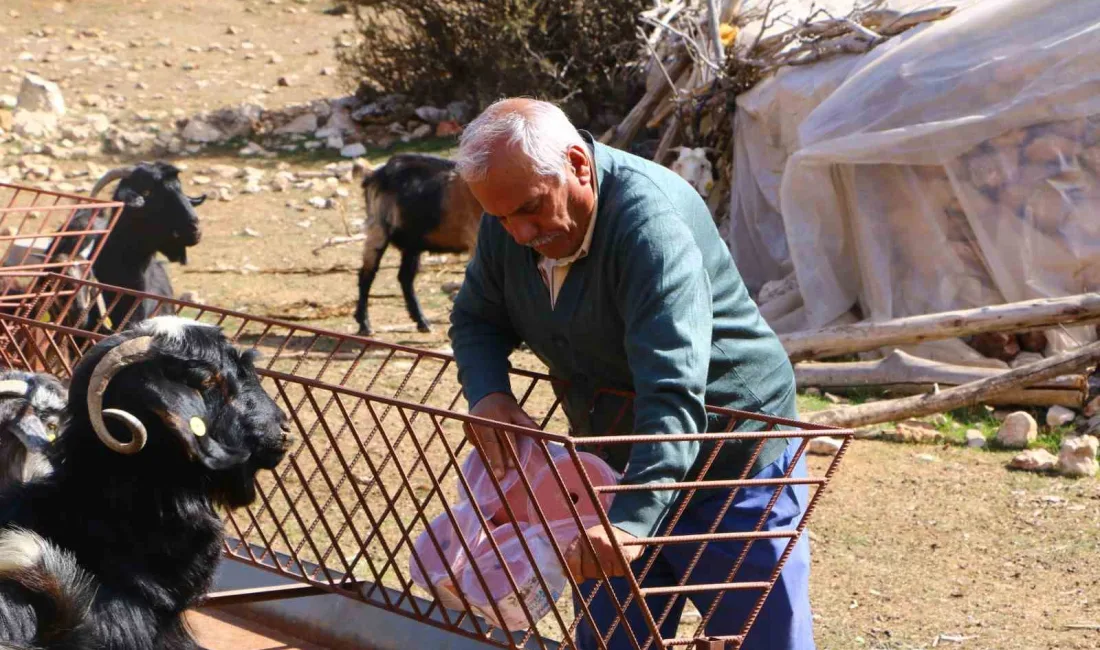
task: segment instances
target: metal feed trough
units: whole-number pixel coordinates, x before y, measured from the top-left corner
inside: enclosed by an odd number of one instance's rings
[[[742,553],[732,573],[659,589],[639,589],[653,562],[628,577],[630,595],[614,602],[620,618],[609,628],[598,630],[607,640],[615,629],[625,630],[634,648],[739,647],[849,445],[852,432],[730,411],[730,428],[742,419],[759,419],[763,430],[752,433],[712,433],[690,436],[620,436],[582,439],[571,437],[550,376],[525,370],[511,371],[512,391],[541,428],[537,431],[499,425],[467,415],[452,356],[261,318],[237,312],[110,288],[152,300],[187,317],[219,325],[237,345],[261,352],[257,365],[265,386],[291,417],[298,441],[278,470],[258,476],[259,497],[251,507],[223,514],[228,536],[225,555],[294,580],[300,586],[212,596],[234,602],[292,597],[304,590],[334,593],[499,647],[574,647],[578,623],[592,620],[588,604],[608,583],[600,580],[572,606],[578,587],[568,574],[557,533],[610,525],[603,506],[581,519],[581,509],[631,488],[594,480],[591,464],[584,463],[586,442],[609,446],[677,439],[749,440],[758,454],[761,440],[772,437],[801,437],[800,458],[810,438],[825,434],[843,439],[843,445],[820,476],[789,478],[797,456],[782,478],[767,480],[707,480],[705,476],[659,487],[685,492],[752,485],[776,486],[769,513],[785,485],[806,484],[812,492],[805,516],[795,531],[761,531],[766,514],[749,533],[670,536],[683,506],[670,513],[663,536],[637,540],[641,545],[692,544],[697,561],[706,543],[742,542]],[[97,311],[72,299],[79,293],[99,294],[105,285],[57,274],[29,277],[36,299],[19,314],[0,315],[0,361],[9,366],[69,373],[77,356],[112,330],[94,318]],[[702,633],[714,610],[704,610],[696,625],[681,626],[676,638],[662,638],[659,632],[672,606],[650,612],[641,597],[650,593],[682,598],[701,591],[729,592],[737,589],[759,594],[737,637],[710,640]],[[540,465],[544,485],[537,489],[528,471],[503,486],[489,473],[473,474],[484,455],[464,439],[464,424],[489,424],[515,432],[518,443],[508,451],[514,460],[525,454],[525,467]],[[786,549],[768,580],[745,580],[738,571],[753,541],[787,539]],[[469,493],[497,497],[503,512],[490,518],[464,501]],[[621,613],[640,604],[644,623],[632,625]],[[773,431],[779,423],[794,430]],[[39,316],[55,313],[46,323]]]

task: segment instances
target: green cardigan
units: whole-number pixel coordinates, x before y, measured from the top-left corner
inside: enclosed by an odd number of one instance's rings
[[[522,341],[547,365],[550,374],[569,383],[560,395],[574,435],[617,433],[678,433],[723,430],[726,423],[704,411],[705,404],[793,417],[794,374],[786,352],[753,303],[703,200],[688,183],[664,166],[598,143],[582,132],[594,150],[599,194],[596,222],[590,252],[571,266],[552,310],[548,290],[537,270],[538,253],[515,242],[494,217],[483,215],[476,247],[454,305],[449,332],[464,394],[471,407],[491,392],[511,393],[508,356]],[[620,471],[625,467],[624,484],[683,481],[712,445],[693,442],[621,445],[604,457]],[[609,513],[612,524],[637,536],[653,536],[677,497],[673,490],[618,492]],[[744,466],[753,444],[726,444],[707,478],[736,476]],[[605,394],[593,399],[598,388],[635,392],[633,412],[617,423],[623,398]],[[766,443],[752,473],[775,459],[787,442],[782,439]],[[763,428],[752,421],[737,429]]]

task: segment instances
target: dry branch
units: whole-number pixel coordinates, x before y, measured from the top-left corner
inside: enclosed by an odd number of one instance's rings
[[[367,235],[363,233],[360,233],[348,236],[336,236],[328,238],[319,246],[312,251],[315,256],[322,250],[331,247],[339,246],[364,241]]]
[[[1100,358],[1100,341],[1068,352],[991,377],[934,393],[805,414],[805,419],[814,424],[844,427],[856,427],[929,415],[975,405],[1008,391],[1022,389],[1059,376],[1079,372]]]
[[[886,346],[909,344],[925,341],[958,337],[984,332],[1016,332],[1064,325],[1100,322],[1100,293],[1086,293],[1058,299],[1042,299],[964,310],[916,316],[875,323],[862,323],[783,335],[781,340],[793,362],[876,349]]]

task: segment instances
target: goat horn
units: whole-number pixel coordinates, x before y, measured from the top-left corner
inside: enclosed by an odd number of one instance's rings
[[[155,354],[152,349],[154,337],[142,336],[125,342],[110,350],[97,364],[90,379],[87,398],[89,415],[92,425],[101,442],[113,451],[128,455],[140,451],[146,444],[148,435],[145,427],[134,415],[119,409],[102,409],[102,403],[108,384],[117,373],[130,365],[152,358]],[[104,414],[113,417],[123,422],[132,434],[132,440],[128,443],[121,443],[109,432],[103,418]]]
[[[0,383],[0,397],[21,397],[25,396],[29,389],[29,383],[22,380],[2,380]]]
[[[115,168],[108,171],[96,182],[90,193],[90,197],[95,197],[101,189],[114,180],[128,177],[134,170],[133,166]]]

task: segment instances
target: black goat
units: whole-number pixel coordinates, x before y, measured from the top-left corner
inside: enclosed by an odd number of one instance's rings
[[[55,438],[64,421],[67,393],[65,386],[53,375],[9,370],[0,372],[0,490],[12,484],[20,483],[49,474],[52,468],[47,458],[47,448]]]
[[[368,296],[384,252],[391,242],[402,251],[398,279],[408,313],[422,333],[432,329],[423,314],[414,289],[414,281],[419,269],[420,256],[423,252],[462,253],[474,250],[482,208],[457,173],[454,162],[443,158],[419,154],[397,154],[380,167],[365,171],[362,185],[366,207],[365,241],[359,279],[359,294],[354,318],[360,335],[368,335],[372,332],[367,311]]]
[[[93,266],[93,274],[99,282],[165,297],[173,297],[173,289],[167,272],[155,257],[157,252],[164,254],[170,262],[187,263],[187,248],[199,244],[202,234],[198,217],[194,209],[205,201],[206,194],[189,198],[183,191],[179,178],[180,170],[169,163],[155,162],[111,170],[98,180],[91,192],[92,197],[114,180],[120,180],[112,198],[125,206]],[[102,297],[110,309],[109,318],[117,327],[134,306],[134,298],[104,290]],[[150,317],[158,302],[149,298],[137,306],[128,322],[137,322]],[[85,213],[70,220],[66,230],[88,229],[90,214]],[[170,305],[165,304],[157,314],[163,315],[175,314]],[[97,217],[96,229],[105,226],[107,215]],[[110,307],[117,297],[119,302]]]
[[[181,615],[209,591],[223,542],[223,525],[214,507],[242,508],[256,499],[255,474],[278,467],[290,445],[288,418],[260,385],[250,353],[240,353],[218,328],[171,316],[147,320],[97,343],[77,364],[69,385],[68,422],[49,450],[54,473],[0,492],[0,647],[191,650],[198,647],[186,630]]]

